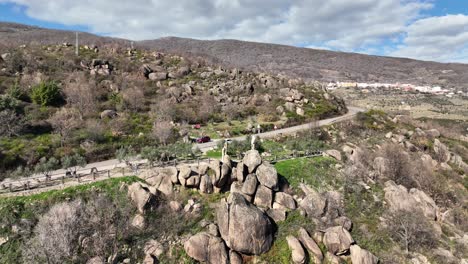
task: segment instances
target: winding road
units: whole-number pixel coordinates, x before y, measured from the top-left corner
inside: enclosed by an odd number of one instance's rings
[[[318,122],[308,123],[296,126],[280,129],[275,130],[256,134],[256,136],[263,139],[266,138],[272,138],[283,135],[288,135],[307,130],[316,126],[324,126],[332,124],[338,122],[351,119],[358,113],[365,110],[361,108],[348,106],[348,112],[344,115],[336,117],[320,120]],[[204,153],[215,148],[220,141],[224,141],[226,139],[215,139],[210,142],[197,144],[193,147],[197,147]],[[238,141],[242,141],[246,140],[248,136],[238,136],[240,137],[229,138],[229,139]]]
[[[348,113],[340,116],[321,120],[317,122],[309,123],[291,127],[256,134],[257,137],[262,138],[272,138],[283,135],[290,135],[302,131],[304,131],[317,126],[326,126],[338,122],[351,119],[358,113],[364,111],[364,109],[355,107],[348,106]],[[84,168],[79,169],[77,172],[80,174],[90,174],[92,170],[102,171],[111,170],[120,167],[126,167],[125,163],[123,163],[116,159],[112,159],[104,161],[87,164]],[[206,143],[195,144],[194,147],[199,149],[204,153],[215,148],[220,141],[224,141],[226,139],[217,139]],[[35,179],[44,178],[44,175],[35,175],[31,177],[16,179],[13,180],[7,179],[0,183],[6,186],[10,184],[16,184],[25,181]],[[50,175],[51,179],[59,179],[65,176],[66,171],[63,169],[62,169],[51,172]],[[240,137],[228,138],[231,140],[242,141],[246,140],[248,136],[238,136]]]

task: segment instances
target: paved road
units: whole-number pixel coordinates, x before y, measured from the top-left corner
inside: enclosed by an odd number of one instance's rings
[[[300,125],[257,134],[256,135],[261,138],[271,138],[282,135],[293,134],[297,132],[307,130],[314,126],[325,126],[337,122],[351,119],[359,112],[363,111],[364,109],[353,107],[348,107],[349,111],[347,114],[337,117],[321,120],[317,122]],[[116,159],[113,159],[104,161],[87,164],[85,167],[78,170],[78,174],[90,174],[92,169],[95,168],[99,171],[111,170],[118,167],[125,167],[125,164]],[[199,148],[203,152],[213,149],[217,146],[218,142],[225,140],[223,139],[217,139],[207,143],[197,144],[193,146]],[[13,181],[6,180],[0,183],[6,186],[11,182],[17,183],[21,181],[25,181],[45,178],[41,175],[34,175],[33,177],[11,180]],[[65,170],[62,169],[51,172],[51,179],[59,179],[65,175]],[[239,137],[231,138],[231,140],[243,141],[246,140],[247,136],[241,136]]]
[[[256,134],[257,137],[264,138],[273,138],[278,136],[285,135],[293,134],[298,132],[307,130],[315,126],[325,126],[337,122],[351,119],[359,112],[365,111],[363,108],[352,107],[348,107],[349,110],[347,114],[337,117],[321,120],[317,122],[304,124],[296,126],[266,132],[262,133]],[[199,144],[197,144],[193,147],[197,147],[204,153],[215,148],[219,142],[225,139],[216,139],[210,142]],[[231,140],[244,141],[249,136],[240,136],[238,137],[231,138]]]

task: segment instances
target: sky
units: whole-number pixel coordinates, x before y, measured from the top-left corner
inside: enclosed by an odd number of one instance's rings
[[[152,39],[169,36],[185,37],[200,39],[233,39],[282,44],[304,47],[389,56],[406,57],[431,61],[468,63],[468,0],[275,0],[118,0],[0,0],[0,21],[14,22],[50,28],[85,31],[100,35],[119,37],[135,40]]]

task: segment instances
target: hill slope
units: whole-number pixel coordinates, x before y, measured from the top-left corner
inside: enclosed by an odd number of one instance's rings
[[[468,64],[448,64],[414,60],[410,59],[373,56],[360,54],[329,51],[270,44],[248,42],[233,40],[225,40],[205,41],[171,37],[156,40],[144,41],[138,43],[146,47],[156,48],[174,52],[184,51],[204,56],[209,56],[221,63],[251,70],[281,73],[309,79],[325,81],[339,81],[350,80],[354,81],[407,82],[418,84],[435,84],[462,87],[468,85]]]
[[[329,51],[270,44],[249,42],[234,40],[220,40],[208,41],[171,37],[153,40],[136,42],[137,46],[153,49],[159,49],[170,52],[199,55],[229,67],[236,67],[250,70],[275,73],[282,73],[311,80],[328,81],[340,81],[351,80],[355,81],[406,82],[417,84],[428,84],[461,87],[468,87],[468,64],[427,62],[409,59],[374,56],[360,54]],[[0,48],[7,46],[31,43],[46,44],[54,44],[66,42],[74,43],[75,39],[74,32],[59,30],[53,30],[11,23],[0,23]],[[120,39],[98,36],[86,33],[80,33],[81,43],[100,45],[109,44],[117,44],[129,46],[131,41]]]

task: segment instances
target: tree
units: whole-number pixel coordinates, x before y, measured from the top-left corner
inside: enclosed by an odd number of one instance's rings
[[[71,108],[62,108],[54,114],[49,120],[49,121],[54,129],[60,136],[61,142],[61,146],[63,146],[65,141],[68,139],[72,131],[79,126],[79,114],[75,109]]]
[[[62,157],[61,161],[62,167],[63,168],[68,172],[74,175],[76,175],[77,170],[80,166],[82,168],[86,166],[87,163],[85,158],[77,153],[75,153],[75,154],[67,156]]]
[[[174,136],[174,132],[173,125],[168,121],[164,119],[160,118],[158,118],[154,123],[152,133],[155,138],[163,145],[167,145],[168,141]]]
[[[138,156],[136,152],[133,148],[132,146],[121,146],[116,152],[116,158],[121,162],[123,161],[127,166],[131,167],[135,174],[138,170]]]
[[[151,167],[154,166],[155,162],[160,160],[161,158],[162,151],[159,148],[150,146],[147,146],[143,148],[142,149],[140,153],[140,154],[143,159],[147,159]]]
[[[128,220],[131,216],[132,210],[132,206],[126,206],[130,203],[121,203],[112,200],[105,195],[93,194],[85,202],[81,200],[60,203],[53,206],[44,215],[40,217],[37,224],[34,229],[32,238],[26,242],[22,249],[23,263],[48,263],[52,264],[71,263],[80,263],[89,258],[95,256],[112,256],[117,253],[121,245],[121,241],[126,239],[130,236],[131,232],[130,224]]]
[[[41,216],[34,230],[34,237],[24,249],[24,253],[27,263],[46,263],[55,264],[62,263],[66,260],[76,260],[79,248],[79,242],[80,224],[82,220],[79,213],[80,209],[80,202],[77,201],[69,203],[62,203],[54,205],[45,215]]]
[[[97,100],[96,101],[97,94],[96,89],[96,85],[90,81],[87,81],[83,73],[77,73],[72,76],[73,78],[68,81],[63,90],[66,97],[66,102],[77,110],[80,116],[80,119],[83,119],[83,117],[92,113],[96,110],[96,106]]]
[[[15,111],[9,110],[3,110],[5,111],[0,111],[0,136],[4,136],[9,137],[14,136],[18,136],[18,133],[23,129],[24,125],[24,120],[22,116],[18,115]]]
[[[417,186],[412,176],[413,172],[414,166],[411,161],[408,153],[404,151],[401,147],[395,144],[387,144],[382,147],[382,156],[386,159],[385,170],[385,175],[388,179],[392,180],[396,183],[404,186],[408,188],[418,187]]]
[[[30,96],[34,103],[41,105],[41,106],[58,105],[62,100],[61,92],[59,87],[56,82],[51,81],[53,82],[42,82],[32,88]]]
[[[14,178],[28,177],[32,175],[34,173],[27,167],[19,166],[18,168],[11,173],[11,177]]]
[[[425,246],[429,247],[433,245],[435,240],[433,233],[432,227],[430,226],[422,212],[419,210],[409,212],[405,210],[397,210],[399,211],[392,212],[388,220],[388,228],[391,235],[396,241],[400,243],[405,250],[407,255],[411,249],[412,250],[417,247],[423,247]]]
[[[59,168],[59,162],[56,158],[52,157],[49,159],[46,158],[46,157],[42,157],[44,158],[41,158],[34,168],[35,173],[43,174],[45,177],[49,177],[51,172],[54,170]]]
[[[136,87],[132,87],[128,89],[127,89],[122,92],[123,99],[125,103],[125,106],[130,110],[135,112],[141,109],[144,105],[145,97],[143,92],[141,88]]]

